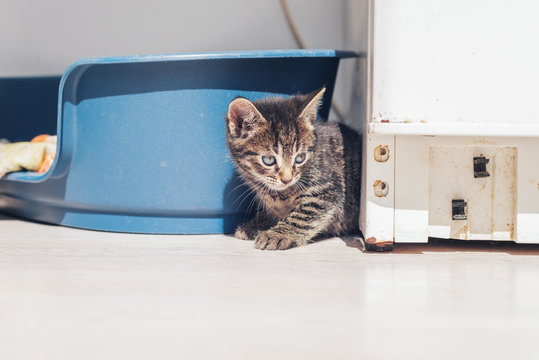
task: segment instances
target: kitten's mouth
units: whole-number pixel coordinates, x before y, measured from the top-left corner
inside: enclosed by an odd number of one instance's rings
[[[273,185],[273,188],[276,190],[283,190],[291,186],[291,183],[287,184],[281,184]]]
[[[273,189],[273,190],[280,191],[284,190],[294,185],[297,181],[297,179],[293,179],[293,180],[286,184],[284,183],[279,183],[273,184],[275,183],[269,184],[269,187]]]

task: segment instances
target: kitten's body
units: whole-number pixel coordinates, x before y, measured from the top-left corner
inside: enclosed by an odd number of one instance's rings
[[[282,98],[265,99],[254,103],[242,98],[237,99],[231,103],[227,119],[228,145],[241,175],[255,191],[260,206],[256,215],[252,220],[238,227],[235,236],[255,241],[256,247],[262,249],[284,249],[297,245],[304,245],[319,234],[336,235],[358,233],[359,203],[360,142],[358,135],[342,124],[315,122],[317,110],[324,90],[304,96],[295,96],[288,99]],[[267,165],[261,157],[275,161],[273,165]]]
[[[354,144],[359,146],[357,134],[343,125],[334,122],[324,123],[315,123],[314,133],[316,138],[314,154],[311,167],[306,172],[302,173],[302,183],[297,183],[282,191],[257,192],[257,196],[264,210],[276,220],[284,220],[299,204],[302,199],[318,199],[332,204],[333,208],[327,211],[333,212],[331,221],[326,229],[320,233],[331,235],[342,235],[358,231],[359,207],[359,148],[353,149]],[[343,137],[351,142],[352,149],[345,149]],[[347,150],[352,151],[349,155]]]

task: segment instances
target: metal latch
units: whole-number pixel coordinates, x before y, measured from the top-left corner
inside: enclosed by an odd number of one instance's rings
[[[467,202],[461,199],[456,199],[458,200],[452,200],[452,219],[455,220],[467,220],[466,211]]]
[[[490,163],[489,162],[489,159],[482,156],[483,157],[475,157],[473,158],[474,170],[474,178],[480,178],[489,177],[490,175],[488,171],[486,169],[486,164]]]

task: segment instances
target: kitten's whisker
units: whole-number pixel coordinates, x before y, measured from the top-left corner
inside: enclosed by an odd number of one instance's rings
[[[258,201],[256,201],[256,197],[253,197],[246,211],[247,214],[249,214],[253,205],[256,203],[258,203]]]
[[[265,188],[264,184],[255,184],[254,187],[256,191],[255,196],[249,205],[248,210],[247,208],[247,213],[249,213],[252,206],[253,205],[256,203],[258,204],[257,207],[257,213],[259,208],[261,203],[264,204],[266,204],[265,203],[262,197],[259,202],[257,199],[258,196],[259,198],[259,193],[261,192],[263,193]]]
[[[238,197],[238,199],[236,199],[232,205],[234,206],[237,201],[243,197],[243,198],[237,207],[239,209],[245,200],[248,199],[251,194],[256,191],[256,188],[248,188],[247,190]]]
[[[230,194],[231,193],[235,191],[239,188],[244,186],[248,187],[248,184],[244,183],[240,183],[242,184],[237,185],[234,189],[230,190]]]

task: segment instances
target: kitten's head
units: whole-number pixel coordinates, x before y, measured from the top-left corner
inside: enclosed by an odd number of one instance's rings
[[[250,181],[274,190],[281,191],[297,183],[303,174],[311,165],[315,142],[314,125],[325,87],[306,95],[296,95],[289,98],[268,98],[253,102],[242,97],[238,97],[230,103],[226,119],[227,131],[227,140],[230,151],[242,175]]]

